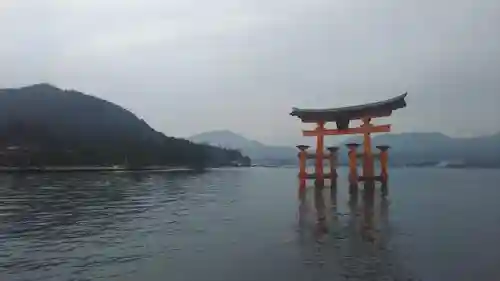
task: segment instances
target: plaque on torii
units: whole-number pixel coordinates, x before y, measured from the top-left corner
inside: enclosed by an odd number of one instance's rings
[[[387,146],[379,146],[380,154],[377,155],[381,162],[381,171],[380,175],[375,175],[374,166],[374,155],[372,152],[371,133],[376,133],[391,132],[391,124],[376,125],[372,123],[372,119],[382,117],[387,117],[391,115],[394,110],[406,107],[406,93],[399,96],[383,101],[360,105],[337,108],[321,109],[306,109],[294,108],[290,114],[299,118],[304,123],[312,123],[316,124],[316,128],[312,130],[303,130],[303,136],[311,136],[316,137],[315,170],[315,174],[307,174],[305,171],[305,163],[303,163],[309,156],[304,147],[300,147],[299,158],[301,162],[299,178],[304,179],[315,179],[316,183],[323,184],[325,176],[323,170],[323,160],[327,157],[334,157],[333,152],[328,154],[324,152],[324,137],[330,135],[340,135],[363,134],[363,152],[359,155],[356,151],[358,144],[347,144],[349,151],[349,160],[350,172],[349,179],[350,183],[356,183],[359,181],[386,181],[388,176],[387,171]],[[357,160],[358,156],[362,158],[362,175],[358,177],[357,170]],[[361,120],[362,124],[358,127],[349,127],[351,120]],[[326,128],[327,122],[336,122],[336,129]],[[333,172],[329,174],[333,181]],[[301,157],[300,154],[306,155]]]

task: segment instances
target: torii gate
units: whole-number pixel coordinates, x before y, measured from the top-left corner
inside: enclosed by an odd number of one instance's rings
[[[337,153],[338,147],[329,147],[330,153],[324,153],[324,136],[331,135],[340,135],[363,134],[363,153],[358,155],[356,151],[359,144],[355,143],[347,144],[349,151],[349,165],[350,169],[349,180],[351,184],[357,184],[358,181],[372,182],[376,180],[386,182],[388,178],[387,167],[388,154],[387,154],[388,146],[378,146],[381,152],[378,156],[381,163],[381,174],[376,176],[374,170],[374,155],[372,152],[371,133],[375,133],[390,132],[391,128],[390,124],[378,125],[371,124],[372,118],[385,117],[392,115],[392,111],[406,107],[406,100],[407,93],[384,101],[360,105],[337,108],[325,109],[305,109],[293,108],[291,115],[300,118],[303,123],[316,123],[317,127],[312,130],[303,130],[303,136],[312,136],[316,137],[316,153],[312,155],[306,152],[308,146],[298,145],[299,150],[300,168],[299,178],[304,181],[307,179],[315,179],[317,184],[324,185],[324,179],[329,178],[334,181],[337,177],[333,159],[337,158]],[[315,158],[315,174],[307,174],[305,170],[305,162],[308,158]],[[330,157],[331,173],[326,175],[323,173],[323,161],[326,157]],[[358,176],[357,169],[357,158],[359,155],[362,159],[363,163],[363,171],[362,176]],[[351,120],[362,120],[362,125],[358,127],[349,128],[349,124]],[[327,129],[325,126],[327,122],[335,122],[338,129]]]

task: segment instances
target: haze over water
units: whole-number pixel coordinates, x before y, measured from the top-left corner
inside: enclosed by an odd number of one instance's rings
[[[360,194],[356,203],[347,193],[346,170],[341,169],[337,192],[333,195],[328,187],[321,191],[309,188],[302,202],[298,197],[297,169],[246,168],[217,170],[201,174],[187,173],[134,173],[1,175],[0,180],[0,280],[275,280],[498,280],[500,271],[497,265],[500,255],[496,246],[500,231],[500,213],[497,206],[499,170],[392,169],[388,200],[383,200],[376,194],[372,207]],[[326,217],[324,224],[318,223],[318,211]]]

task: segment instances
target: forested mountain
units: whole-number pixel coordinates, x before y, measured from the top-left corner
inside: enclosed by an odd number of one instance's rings
[[[250,162],[239,151],[192,143],[188,140],[169,137],[155,130],[128,110],[110,102],[72,90],[66,91],[47,84],[39,84],[17,89],[0,89],[0,165],[121,165],[126,164],[132,166],[159,165],[186,165],[199,167],[227,165],[233,162]]]

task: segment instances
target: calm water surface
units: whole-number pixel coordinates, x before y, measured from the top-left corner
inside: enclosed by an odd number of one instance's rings
[[[185,173],[141,173],[0,175],[0,280],[190,280],[236,281],[240,280],[500,280],[498,240],[500,236],[500,211],[498,205],[500,194],[500,170],[392,169],[389,198],[383,201],[378,193],[373,200],[365,200],[362,193],[356,198],[348,196],[345,170],[341,170],[337,190],[308,188],[304,196],[299,196],[295,169],[276,169],[254,168],[217,170],[201,174]]]

